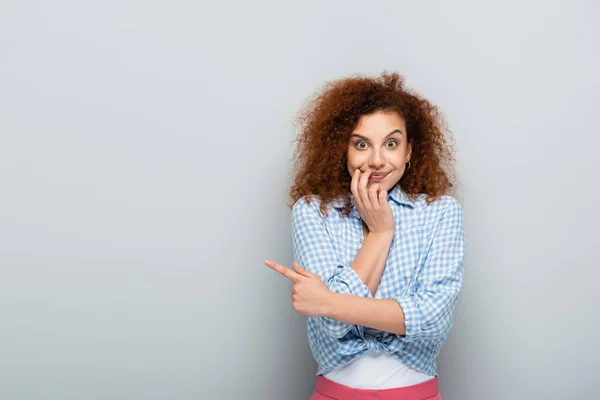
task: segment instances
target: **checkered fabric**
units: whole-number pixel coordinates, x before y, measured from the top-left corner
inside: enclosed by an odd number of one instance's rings
[[[428,205],[423,194],[411,201],[397,184],[388,194],[388,202],[396,220],[396,228],[378,291],[383,299],[393,299],[399,303],[405,315],[406,335],[399,335],[385,332],[374,335],[362,326],[346,324],[328,317],[308,317],[307,328],[310,347],[319,366],[317,374],[322,374],[351,362],[367,350],[386,351],[409,367],[432,376],[436,375],[436,358],[452,324],[453,313],[463,278],[465,241],[461,206],[455,198],[446,195]],[[313,196],[310,205],[304,196],[292,208],[292,226],[294,259],[298,264],[319,276],[333,292],[372,298],[372,294],[350,265],[360,250],[362,235],[362,222],[352,200],[351,212],[347,217],[341,213],[344,203],[344,199],[337,199],[328,205],[326,218],[319,210],[319,197]]]

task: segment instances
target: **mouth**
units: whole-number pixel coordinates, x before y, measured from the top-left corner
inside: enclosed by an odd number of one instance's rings
[[[373,173],[369,176],[369,180],[378,181],[383,179],[389,174],[387,173]]]

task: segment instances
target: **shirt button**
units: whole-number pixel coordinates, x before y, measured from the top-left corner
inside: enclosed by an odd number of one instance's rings
[[[361,244],[365,243],[364,242],[364,238],[361,237],[359,241],[360,241]]]

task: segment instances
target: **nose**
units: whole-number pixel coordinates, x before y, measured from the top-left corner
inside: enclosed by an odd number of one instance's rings
[[[385,164],[385,161],[380,151],[376,150],[374,151],[373,151],[369,159],[369,166],[373,169],[378,169],[382,168]]]

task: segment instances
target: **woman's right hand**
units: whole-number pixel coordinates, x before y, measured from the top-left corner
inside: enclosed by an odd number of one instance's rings
[[[382,189],[379,184],[373,183],[367,190],[367,186],[371,172],[370,169],[363,173],[357,168],[352,176],[351,187],[351,191],[353,195],[355,206],[361,218],[367,226],[370,232],[374,233],[383,232],[389,232],[393,233],[395,230],[395,222],[393,213],[387,201],[387,191]]]

